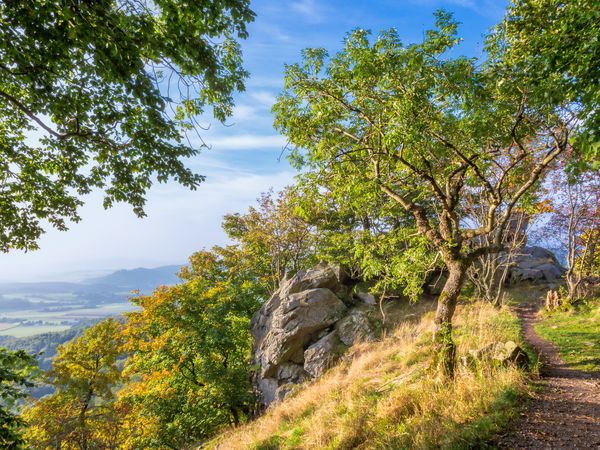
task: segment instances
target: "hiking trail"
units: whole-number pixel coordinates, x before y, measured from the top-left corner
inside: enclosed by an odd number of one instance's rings
[[[540,390],[531,401],[512,430],[499,438],[497,444],[499,449],[600,449],[600,373],[593,375],[569,368],[561,358],[556,347],[550,342],[540,337],[534,329],[534,325],[538,319],[537,315],[541,303],[537,300],[523,303],[515,308],[522,325],[524,339],[540,354],[541,366],[539,384]]]

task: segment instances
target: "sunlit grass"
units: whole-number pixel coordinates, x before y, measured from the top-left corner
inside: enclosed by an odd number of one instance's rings
[[[460,367],[454,381],[441,381],[429,370],[432,358],[430,344],[433,313],[427,312],[420,321],[404,322],[382,342],[355,346],[348,361],[333,369],[316,382],[301,389],[295,396],[272,408],[262,418],[226,433],[209,444],[209,448],[230,449],[341,449],[481,448],[518,413],[518,400],[529,392],[526,374],[512,367],[493,367],[484,363],[474,371]],[[498,310],[487,304],[474,303],[459,307],[456,314],[456,338],[459,355],[492,342],[511,340],[519,342],[518,320],[506,309]]]
[[[537,332],[543,337],[554,343],[558,347],[561,357],[573,368],[587,372],[600,371],[600,297],[564,311],[547,312],[542,315],[542,319],[536,326]]]

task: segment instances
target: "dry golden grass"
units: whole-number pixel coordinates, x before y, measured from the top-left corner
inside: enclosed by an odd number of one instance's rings
[[[431,363],[430,336],[433,314],[427,311],[420,319],[402,323],[381,342],[355,345],[347,360],[310,385],[303,386],[296,394],[270,409],[264,416],[239,428],[230,430],[209,444],[208,449],[392,449],[415,448],[465,448],[482,445],[516,413],[516,400],[528,390],[526,375],[516,369],[481,366],[475,371],[460,368],[454,381],[440,381],[428,370]],[[488,305],[476,303],[459,307],[456,317],[456,338],[459,354],[495,341],[520,339],[518,323],[508,310],[499,311]]]

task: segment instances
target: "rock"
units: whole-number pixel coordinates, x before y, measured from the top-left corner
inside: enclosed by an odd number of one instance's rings
[[[544,274],[537,270],[529,268],[530,269],[522,269],[518,267],[510,269],[509,278],[510,284],[517,284],[523,282],[529,282],[536,283],[542,281],[544,278]]]
[[[300,271],[295,276],[283,278],[279,288],[261,308],[251,321],[251,329],[254,340],[252,362],[258,367],[253,383],[258,395],[260,406],[265,407],[284,398],[296,384],[316,378],[338,361],[342,353],[353,343],[360,339],[369,341],[376,339],[378,326],[369,313],[377,311],[374,307],[363,304],[359,307],[351,307],[359,301],[351,294],[359,280],[352,279],[342,268],[320,264],[312,269]]]
[[[278,307],[271,311],[270,317],[266,320],[259,320],[255,322],[268,323],[270,328],[268,333],[255,333],[256,347],[255,353],[256,361],[260,363],[263,377],[272,377],[279,365],[287,360],[306,344],[312,334],[320,331],[328,327],[344,316],[347,309],[343,302],[330,290],[325,288],[315,288],[292,294],[279,301]],[[264,310],[270,310],[269,306]]]
[[[295,386],[295,384],[291,383],[286,383],[280,386],[279,386],[275,392],[273,403],[279,403],[283,401],[287,395],[289,395],[293,390]]]
[[[541,247],[531,246],[533,247],[525,247],[520,250],[520,254],[516,256],[513,266],[509,270],[508,280],[510,284],[516,284],[521,282],[542,283],[553,283],[560,279],[566,270],[560,265],[553,253],[548,250]]]
[[[306,270],[300,271],[294,276],[282,283],[279,290],[282,297],[310,289],[319,288],[326,288],[335,293],[339,291],[342,286],[339,276],[345,277],[344,273],[338,268],[326,265],[319,265],[314,268]]]
[[[358,340],[369,342],[376,340],[377,335],[377,331],[371,320],[365,312],[360,310],[353,310],[351,313],[336,323],[336,328],[339,338],[344,344],[349,346],[354,344]]]
[[[513,341],[508,341],[500,346],[496,346],[493,358],[504,365],[515,365],[521,368],[528,368],[530,361],[526,352]]]
[[[338,360],[341,354],[347,347],[343,345],[336,333],[336,331],[332,331],[313,344],[308,347],[304,353],[304,371],[308,373],[312,378],[316,378],[320,376]]]
[[[372,306],[377,304],[377,301],[374,295],[368,292],[358,291],[356,295],[362,303]]]
[[[513,341],[508,341],[504,343],[500,342],[494,342],[476,350],[471,350],[464,356],[460,358],[462,366],[472,367],[482,361],[495,361],[501,365],[515,365],[520,368],[528,368],[530,361],[526,352]]]
[[[256,386],[256,390],[260,393],[261,401],[262,403],[267,405],[272,403],[276,397],[276,392],[279,387],[279,383],[277,379],[273,378],[267,378],[257,377],[255,381]]]
[[[498,343],[492,343],[476,350],[472,350],[468,353],[476,360],[490,359],[495,352],[495,348],[500,344]]]
[[[545,280],[546,281],[550,282],[554,281],[562,276],[563,272],[560,267],[555,264],[550,263],[546,263],[536,267],[535,266],[535,270],[541,271]]]
[[[290,363],[284,363],[278,367],[277,374],[276,378],[281,381],[285,381],[293,383],[298,383],[302,381],[307,378],[303,366],[298,364]]]
[[[522,248],[520,253],[530,256],[534,258],[544,259],[548,259],[558,264],[558,261],[554,254],[551,251],[539,246],[527,246]]]

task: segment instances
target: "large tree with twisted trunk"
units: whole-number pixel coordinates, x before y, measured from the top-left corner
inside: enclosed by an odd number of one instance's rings
[[[435,319],[434,340],[439,370],[446,376],[454,371],[455,347],[452,338],[452,318],[467,270],[478,256],[501,250],[504,231],[509,224],[511,215],[541,178],[549,164],[567,148],[572,118],[557,113],[554,107],[529,102],[529,95],[514,76],[497,77],[493,69],[474,59],[447,56],[458,41],[456,34],[457,25],[447,13],[437,12],[436,30],[428,31],[423,43],[404,46],[393,29],[370,41],[368,31],[357,30],[347,36],[343,50],[330,58],[324,49],[306,49],[303,62],[286,67],[285,88],[274,107],[277,127],[295,148],[292,158],[312,176],[320,176],[330,189],[345,189],[354,185],[358,196],[367,186],[392,200],[412,215],[416,231],[438,250],[448,272],[448,278],[439,299]],[[471,225],[464,208],[467,195],[483,196],[490,207],[478,227]],[[492,234],[492,239],[481,239]]]

